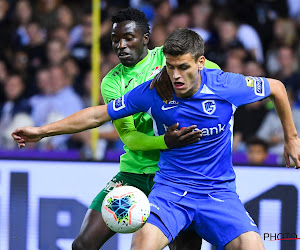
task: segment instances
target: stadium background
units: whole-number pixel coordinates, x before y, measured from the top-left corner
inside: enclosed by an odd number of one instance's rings
[[[88,132],[73,136],[62,136],[19,150],[9,136],[15,127],[27,124],[38,125],[59,119],[95,102],[97,95],[92,98],[91,90],[99,89],[99,80],[119,62],[110,45],[111,14],[123,7],[136,7],[144,11],[150,21],[152,34],[150,48],[162,45],[167,34],[177,27],[189,27],[199,33],[206,40],[206,57],[220,65],[223,70],[257,76],[274,77],[281,80],[287,87],[298,132],[300,128],[299,94],[300,84],[299,64],[300,60],[300,2],[296,0],[277,1],[273,0],[246,0],[242,1],[226,0],[164,0],[160,1],[142,0],[121,1],[113,0],[101,1],[101,6],[97,1],[45,0],[0,0],[0,208],[0,250],[29,249],[70,249],[71,242],[78,232],[85,211],[94,196],[118,169],[117,163],[122,152],[122,143],[112,125],[108,123],[94,132],[94,138]],[[272,125],[277,123],[272,104],[267,100],[239,108],[235,117],[235,135],[233,160],[237,171],[238,192],[263,233],[295,233],[299,236],[298,172],[293,169],[285,169],[282,159],[282,130]],[[249,159],[249,142],[262,139],[270,145],[266,159],[258,166]],[[298,241],[269,241],[265,239],[266,249],[278,249],[287,250],[300,249]],[[127,249],[130,241],[127,236],[119,235],[105,247],[112,249]],[[101,32],[101,38],[96,40],[101,47],[100,52],[91,56],[93,38],[95,32]],[[93,17],[93,6],[98,6],[102,15]],[[91,25],[101,21],[101,29]]]

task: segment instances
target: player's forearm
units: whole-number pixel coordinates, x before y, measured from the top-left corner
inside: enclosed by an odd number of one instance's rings
[[[164,136],[150,136],[146,134],[140,132],[136,130],[133,118],[134,117],[130,116],[117,120],[113,121],[113,123],[120,137],[123,142],[130,150],[137,151],[159,150],[163,149],[167,149],[167,147],[164,140]]]
[[[281,121],[284,133],[285,140],[287,140],[298,137],[296,128],[295,127],[289,102],[288,99],[285,87],[284,86],[280,81],[274,80],[272,81],[269,80],[271,89],[271,93],[270,97],[273,102],[278,115]]]
[[[167,149],[167,147],[164,140],[164,136],[150,136],[137,131],[132,131],[128,133],[121,136],[120,137],[123,142],[130,150],[135,151],[141,151],[158,150]]]
[[[39,134],[44,137],[46,137],[64,134],[71,134],[80,132],[89,129],[94,128],[99,126],[105,122],[110,120],[107,110],[106,105],[100,106],[90,107],[77,112],[59,121],[52,123],[46,125],[39,128]]]

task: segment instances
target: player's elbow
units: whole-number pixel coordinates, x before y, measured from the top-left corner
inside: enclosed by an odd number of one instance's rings
[[[96,127],[100,126],[106,122],[111,120],[111,119],[107,111],[107,109],[106,105],[100,105],[102,106],[97,106],[93,107],[93,119],[94,127]]]
[[[284,83],[279,80],[275,80],[275,83],[277,87],[278,88],[282,91],[284,91],[286,89],[284,84],[282,84]]]
[[[281,81],[274,79],[269,79],[270,89],[271,94],[270,95],[271,97],[275,97],[279,95],[284,94],[286,93],[286,89],[284,85]]]

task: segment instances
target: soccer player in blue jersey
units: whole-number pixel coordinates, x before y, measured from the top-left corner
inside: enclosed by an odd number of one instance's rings
[[[235,174],[232,167],[232,157],[231,153],[233,120],[234,111],[239,106],[260,100],[270,96],[281,120],[285,136],[285,144],[284,155],[288,167],[290,163],[289,156],[295,161],[296,168],[300,168],[300,140],[294,125],[288,100],[284,86],[280,81],[268,78],[244,76],[239,74],[227,73],[217,69],[208,69],[204,68],[205,59],[204,55],[204,43],[201,37],[193,31],[186,29],[178,29],[171,33],[165,42],[163,51],[166,57],[166,65],[175,93],[171,101],[163,101],[155,90],[150,90],[150,81],[140,85],[124,96],[117,99],[105,106],[92,107],[78,112],[60,121],[37,128],[27,127],[17,129],[12,135],[21,148],[28,142],[38,141],[44,137],[68,133],[73,133],[98,126],[109,119],[118,119],[139,112],[147,112],[153,117],[156,135],[164,134],[167,128],[178,121],[180,129],[194,124],[202,133],[202,139],[198,142],[185,147],[162,150],[159,165],[160,170],[155,175],[155,184],[149,196],[149,200],[151,204],[151,214],[145,226],[135,234],[132,244],[132,249],[161,249],[174,239],[183,230],[190,226],[202,237],[220,249],[240,249],[245,250],[264,249],[257,227],[239,199],[235,189]]]

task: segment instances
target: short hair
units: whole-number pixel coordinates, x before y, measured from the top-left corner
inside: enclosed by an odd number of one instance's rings
[[[119,23],[125,21],[132,21],[136,22],[137,25],[142,33],[143,34],[149,33],[150,35],[150,29],[149,25],[148,20],[146,17],[145,13],[137,9],[133,8],[126,8],[121,10],[114,15],[113,15],[111,19],[112,23]]]
[[[193,31],[189,29],[183,28],[179,28],[172,32],[167,38],[164,44],[163,48],[163,52],[166,56],[166,54],[173,56],[180,56],[189,53],[191,53],[193,58],[197,61],[199,57],[204,55],[204,41],[200,35]]]

